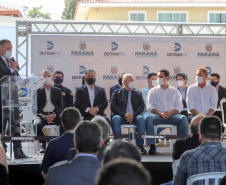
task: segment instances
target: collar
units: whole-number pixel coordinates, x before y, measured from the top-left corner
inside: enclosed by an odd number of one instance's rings
[[[184,90],[182,88],[178,87],[179,90],[181,91],[186,91],[186,88],[188,87],[185,86]]]
[[[46,89],[43,85],[43,88],[45,91],[50,90],[52,89],[52,85],[51,84],[50,89]]]
[[[95,84],[93,88],[94,89],[91,89],[89,85],[86,84],[87,89],[93,90],[94,90],[95,86]]]
[[[76,154],[75,158],[80,157],[85,157],[83,156],[88,157],[92,157],[97,158],[97,156],[92,154]]]
[[[62,85],[58,86],[54,84],[55,87],[62,88]]]
[[[200,147],[207,147],[205,148],[209,147],[222,148],[222,146],[220,142],[206,142],[202,144],[201,143]]]
[[[204,87],[209,87],[210,84],[206,83]],[[197,82],[194,84],[198,87],[199,87],[198,84],[198,82]]]

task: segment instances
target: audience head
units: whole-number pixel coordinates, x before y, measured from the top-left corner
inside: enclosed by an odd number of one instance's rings
[[[73,107],[69,107],[71,108],[67,108],[63,110],[61,118],[63,127],[64,127],[65,131],[73,130],[76,126],[81,120],[81,115],[78,109]]]
[[[200,124],[199,127],[199,135],[201,143],[203,143],[209,141],[219,142],[222,138],[223,135],[222,130],[222,126],[221,122],[219,118],[215,116],[207,116],[202,119]]]
[[[112,160],[119,158],[128,158],[136,160],[139,162],[141,161],[141,156],[139,151],[137,147],[134,145],[128,142],[121,140],[115,140],[111,145],[107,147],[104,153],[103,164],[104,162],[104,164]]]
[[[93,70],[86,70],[85,75],[85,80],[88,86],[89,85],[95,85],[96,79],[96,72]]]
[[[6,58],[10,58],[12,55],[12,46],[11,41],[6,39],[2,39],[1,41],[0,39],[0,55],[4,56]]]
[[[44,85],[50,85],[53,79],[52,78],[52,73],[48,70],[44,70],[44,72],[43,70],[41,74],[42,78],[41,77],[42,80]]]
[[[194,135],[198,135],[198,128],[201,121],[205,116],[206,118],[206,115],[204,114],[200,114],[196,115],[196,116],[192,118],[190,125],[190,129],[192,134]]]
[[[210,82],[211,85],[215,87],[217,87],[219,85],[220,81],[220,75],[217,73],[212,73],[210,76],[211,81]]]
[[[98,172],[95,180],[95,184],[98,185],[150,185],[151,181],[151,177],[150,174],[141,163],[136,161],[132,159],[117,159],[108,163],[101,168]]]
[[[90,121],[82,121],[76,126],[74,136],[74,143],[77,153],[96,153],[100,147],[103,143],[101,130],[99,126],[95,123]]]
[[[186,85],[187,81],[187,76],[183,73],[179,73],[176,75],[176,79],[179,87],[182,87]]]
[[[109,134],[109,125],[107,121],[101,116],[98,115],[94,117],[91,121],[92,122],[94,122],[98,124],[101,129],[102,133],[102,136],[103,142],[107,141]]]
[[[152,72],[147,75],[147,79],[148,85],[154,87],[158,85],[157,78],[157,74],[153,72]]]
[[[208,76],[208,72],[206,68],[199,68],[201,67],[197,68],[196,77],[196,82],[199,84],[205,84]]]
[[[130,90],[134,88],[135,88],[135,81],[134,83],[135,80],[132,74],[124,74],[122,81],[123,81],[123,85],[125,86],[125,89]]]
[[[58,86],[62,85],[62,84],[64,80],[64,75],[62,71],[55,71],[53,75],[54,84],[56,84]]]
[[[118,76],[118,82],[121,86],[122,84],[123,86],[122,79],[125,73],[126,74],[125,72],[124,72],[120,72]]]
[[[160,86],[161,86],[167,83],[169,79],[169,75],[170,75],[169,71],[165,69],[159,69],[159,71],[157,75],[158,79],[157,79]]]

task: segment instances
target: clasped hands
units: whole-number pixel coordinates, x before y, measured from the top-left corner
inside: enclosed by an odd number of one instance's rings
[[[126,113],[125,116],[126,122],[129,122],[131,124],[133,120],[134,117],[133,114],[129,112],[130,113]]]
[[[91,115],[96,116],[98,111],[97,107],[93,107],[88,109],[90,110],[88,111]]]
[[[167,120],[172,114],[169,112],[167,111],[163,111],[165,112],[161,112],[160,115],[161,116],[163,120]]]
[[[56,118],[56,115],[54,114],[48,114],[50,115],[46,115],[44,118],[44,119],[47,123],[48,124],[53,124],[56,123],[52,121]]]

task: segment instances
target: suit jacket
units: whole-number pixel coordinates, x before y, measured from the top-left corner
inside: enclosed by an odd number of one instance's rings
[[[63,164],[57,165],[59,166],[54,166],[49,169],[47,179],[45,185],[94,185],[94,181],[97,170],[100,168],[100,163],[96,158],[88,156],[80,156],[75,158],[71,161],[69,161]]]
[[[120,84],[117,84],[117,85],[110,87],[110,101],[112,96],[112,95],[114,91],[114,90],[121,89],[121,88]]]
[[[78,108],[80,112],[84,118],[85,119],[91,120],[93,117],[90,113],[84,111],[89,107],[91,107],[89,96],[88,89],[86,85],[82,85],[84,86],[77,87],[75,90],[74,103],[74,107]],[[99,111],[98,110],[98,115],[105,116],[104,111],[107,108],[108,104],[106,96],[105,89],[99,86],[95,85],[94,88],[95,97],[93,105],[93,107],[98,107]]]
[[[51,99],[51,101],[55,107],[54,111],[53,111],[56,115],[57,116],[62,113],[63,105],[62,93],[60,89],[56,87],[52,86],[51,87],[50,93]],[[46,98],[45,88],[44,87],[40,87],[42,88],[37,89],[37,106],[38,108],[37,113],[40,114],[40,113],[45,114],[45,112],[43,110],[46,104],[47,103]]]

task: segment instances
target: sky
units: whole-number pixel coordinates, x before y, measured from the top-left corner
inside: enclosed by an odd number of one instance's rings
[[[43,6],[43,8],[41,9],[43,13],[51,13],[51,18],[55,20],[60,20],[65,6],[64,5],[64,0],[2,0],[0,1],[5,1],[7,3],[11,3],[26,6],[29,8],[27,9],[33,9],[31,8],[36,7]],[[27,13],[26,11],[25,13]]]

